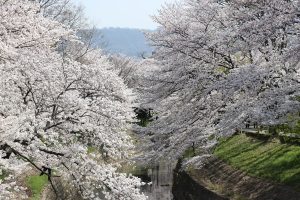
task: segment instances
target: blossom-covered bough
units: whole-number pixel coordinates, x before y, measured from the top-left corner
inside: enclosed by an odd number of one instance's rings
[[[295,0],[246,0],[242,1],[238,0],[221,1],[217,0],[185,0],[177,3],[165,5],[153,19],[160,25],[157,32],[147,34],[149,38],[156,47],[154,57],[162,68],[152,75],[155,81],[150,89],[146,87],[145,91],[149,104],[161,113],[159,119],[144,130],[149,136],[146,160],[154,160],[164,157],[177,158],[189,147],[196,145],[202,147],[204,152],[215,145],[219,137],[232,135],[236,130],[245,126],[245,122],[249,121],[264,125],[273,125],[285,122],[287,114],[299,114],[300,76],[299,51],[300,38],[299,1]]]
[[[106,199],[143,199],[147,198],[138,190],[141,185],[140,179],[116,172],[116,164],[121,160],[127,159],[133,147],[131,140],[127,133],[133,115],[131,103],[133,98],[132,92],[127,88],[120,77],[112,70],[108,60],[100,51],[90,51],[78,54],[85,46],[67,26],[50,18],[44,18],[42,6],[34,1],[24,0],[6,0],[0,2],[0,147],[1,151],[0,168],[14,174],[30,165],[43,174],[46,174],[55,192],[57,193],[53,178],[58,177],[62,180],[70,183],[84,199],[98,199],[104,195]],[[3,181],[0,188],[0,197],[11,199],[16,198],[11,190],[13,184]],[[88,150],[92,148],[96,150],[92,152]]]

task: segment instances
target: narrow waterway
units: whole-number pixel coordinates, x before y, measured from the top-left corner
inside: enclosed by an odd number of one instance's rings
[[[144,188],[144,192],[149,198],[149,200],[226,200],[226,198],[221,197],[214,193],[208,190],[193,180],[185,171],[181,170],[181,164],[177,163],[164,161],[165,162],[160,162],[158,166],[148,169],[148,175],[151,180],[152,184],[148,185]]]
[[[173,171],[176,165],[176,162],[175,164],[171,164],[171,162],[160,162],[156,167],[149,169],[148,170],[148,176],[150,177],[151,181],[152,184],[148,185],[145,190],[146,195],[149,197],[149,200],[173,200],[172,190],[173,178]]]

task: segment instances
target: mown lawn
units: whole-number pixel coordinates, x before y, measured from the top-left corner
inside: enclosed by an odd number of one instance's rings
[[[300,146],[281,144],[278,142],[265,142],[254,139],[241,134],[232,137],[224,141],[221,141],[215,150],[214,154],[221,159],[224,160],[232,166],[247,172],[249,174],[255,176],[264,178],[285,184],[290,185],[294,187],[298,190],[300,190]]]
[[[27,177],[26,182],[27,187],[29,188],[32,193],[32,195],[31,200],[40,200],[43,190],[48,183],[48,177],[45,175],[42,176],[36,175],[35,176],[31,176]]]

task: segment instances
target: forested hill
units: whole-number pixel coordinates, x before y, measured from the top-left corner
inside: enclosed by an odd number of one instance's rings
[[[139,57],[143,54],[146,55],[150,55],[153,50],[153,49],[148,43],[144,35],[144,31],[139,29],[121,28],[105,28],[103,29],[98,29],[96,33],[95,41],[96,45],[101,47],[103,48],[110,53],[118,53],[133,57]],[[144,30],[148,31],[150,30]]]

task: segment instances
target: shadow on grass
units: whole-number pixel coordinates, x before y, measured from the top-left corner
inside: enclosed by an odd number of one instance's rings
[[[264,142],[256,140],[251,139],[243,135],[237,135],[227,140],[222,142],[216,149],[214,154],[218,157],[235,167],[252,175],[268,179],[269,180],[278,182],[290,185],[296,188],[297,190],[300,189],[300,147],[291,145],[283,145],[278,143],[274,143]]]

